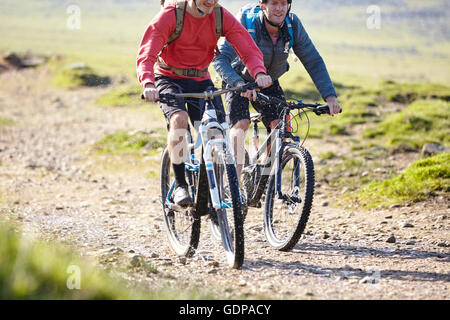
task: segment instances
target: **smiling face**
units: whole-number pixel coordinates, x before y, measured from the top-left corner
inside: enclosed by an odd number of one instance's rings
[[[277,25],[282,24],[285,19],[287,13],[289,9],[290,5],[287,0],[268,0],[264,5],[264,2],[261,6],[261,7],[264,12],[264,13],[268,20]]]
[[[218,2],[218,0],[196,0],[197,7],[206,14],[211,14],[213,11],[215,6]]]

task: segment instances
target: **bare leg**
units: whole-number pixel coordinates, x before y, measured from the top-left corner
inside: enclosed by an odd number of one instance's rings
[[[168,148],[170,157],[172,164],[181,164],[185,161],[187,154],[187,149],[186,132],[188,125],[188,115],[186,111],[180,111],[173,114],[170,118],[170,124],[168,136]]]
[[[235,157],[236,165],[239,178],[245,161],[245,137],[250,124],[250,120],[246,119],[242,119],[237,122],[230,130],[230,136],[231,142],[233,146]]]

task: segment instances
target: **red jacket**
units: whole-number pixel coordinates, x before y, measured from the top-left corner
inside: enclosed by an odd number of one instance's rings
[[[208,67],[214,57],[214,51],[217,44],[217,40],[215,31],[216,25],[214,12],[203,18],[196,18],[186,11],[183,30],[179,38],[170,44],[160,56],[167,65],[184,69],[197,69],[202,70]],[[209,71],[205,77],[188,77],[177,75],[171,70],[162,69],[155,63],[160,52],[167,43],[169,35],[173,33],[176,22],[174,5],[170,4],[165,7],[155,16],[146,30],[141,42],[137,59],[137,73],[140,84],[144,87],[148,83],[154,83],[155,77],[154,72],[173,78],[187,78],[199,81],[210,79]],[[232,44],[241,60],[254,78],[260,72],[266,73],[263,60],[263,55],[247,31],[231,13],[222,7],[223,17],[223,34],[228,42]]]

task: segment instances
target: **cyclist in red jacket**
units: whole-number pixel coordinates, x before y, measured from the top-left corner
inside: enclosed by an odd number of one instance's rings
[[[268,87],[273,83],[265,68],[262,54],[247,31],[231,13],[219,5],[217,0],[178,0],[166,5],[151,22],[144,34],[137,58],[137,71],[138,79],[144,90],[145,100],[156,101],[161,93],[203,92],[214,87],[207,69],[213,59],[218,40],[216,19],[221,19],[215,15],[220,14],[222,22],[221,33],[235,49],[241,60],[260,87]],[[184,139],[189,117],[192,124],[201,120],[203,110],[199,110],[200,103],[191,100],[187,101],[180,99],[176,105],[159,104],[165,116],[169,130],[168,137],[168,147],[176,182],[176,187],[173,200],[177,205],[188,206],[192,204],[192,200],[189,194],[185,177],[184,163],[187,152],[187,145]],[[176,15],[182,8],[184,16],[182,30],[177,39],[168,44],[169,39],[176,29],[177,23]],[[219,96],[214,102],[223,111],[223,105]],[[248,97],[251,91],[242,94]],[[219,116],[224,117],[224,113]]]

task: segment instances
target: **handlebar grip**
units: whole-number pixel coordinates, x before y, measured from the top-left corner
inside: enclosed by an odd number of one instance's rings
[[[315,113],[318,115],[325,114],[330,114],[330,111],[328,105],[323,105],[325,106],[320,106],[315,109]],[[341,108],[339,113],[342,113],[342,108]]]

